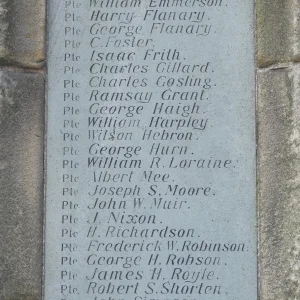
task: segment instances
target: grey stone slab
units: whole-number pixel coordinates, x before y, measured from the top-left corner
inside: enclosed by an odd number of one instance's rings
[[[254,0],[220,1],[69,1],[63,10],[61,0],[52,0],[49,7],[47,169],[45,244],[45,299],[97,300],[103,299],[145,300],[204,299],[257,300],[257,268],[255,144],[255,81]],[[207,267],[197,259],[207,261]],[[218,263],[209,263],[216,258]]]
[[[42,286],[42,266],[43,232],[42,226],[43,216],[43,152],[44,118],[44,75],[40,73],[24,72],[16,70],[0,70],[0,77],[0,242],[0,300],[41,300]]]
[[[258,194],[259,203],[260,239],[259,245],[260,255],[259,267],[260,293],[262,300],[291,300],[300,299],[300,278],[299,273],[300,263],[300,190],[299,186],[300,174],[300,131],[300,96],[300,71],[299,66],[261,71],[258,76],[259,87],[258,98],[258,164],[259,168],[258,177],[258,183],[259,187]]]
[[[46,19],[45,0],[28,0],[24,1],[16,0],[0,0],[0,64],[12,64],[19,65],[31,68],[37,68],[43,66],[45,58],[45,25]]]

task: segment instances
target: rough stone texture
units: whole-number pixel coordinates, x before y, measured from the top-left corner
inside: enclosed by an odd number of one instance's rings
[[[43,220],[43,157],[44,113],[44,74],[37,72],[24,72],[1,69],[0,75],[0,198],[0,300],[41,300],[42,282]]]
[[[259,72],[258,77],[259,86],[258,95],[258,151],[259,205],[260,244],[260,290],[261,300],[296,300],[300,299],[300,196],[300,76],[300,66],[293,66],[285,68],[271,69]]]
[[[300,29],[299,25],[300,15],[300,0],[257,0],[257,18],[258,66],[261,67],[266,67],[277,63],[294,62],[300,62]]]
[[[257,105],[258,127],[258,202],[259,224],[259,262],[260,300],[300,300],[300,158],[300,37],[300,0],[257,0],[257,7],[258,75],[258,99]]]
[[[31,68],[37,68],[43,65],[45,58],[45,0],[0,0],[0,64],[4,65],[11,64],[23,66]]]

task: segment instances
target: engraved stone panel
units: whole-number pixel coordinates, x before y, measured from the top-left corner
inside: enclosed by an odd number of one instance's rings
[[[45,267],[45,299],[92,300],[159,300],[212,299],[252,300],[257,298],[255,171],[255,77],[254,46],[254,0],[89,0],[49,0],[48,101]]]

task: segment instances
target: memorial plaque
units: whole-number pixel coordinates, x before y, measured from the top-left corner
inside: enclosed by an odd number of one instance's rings
[[[53,300],[257,300],[257,278],[255,176],[255,85],[254,0],[48,0],[48,111],[46,173],[45,280],[45,300]]]

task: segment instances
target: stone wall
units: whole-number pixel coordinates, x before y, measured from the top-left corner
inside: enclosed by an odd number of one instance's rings
[[[0,159],[0,300],[42,300],[43,225],[43,161],[45,110],[45,95],[44,91],[45,81],[45,4],[43,0],[0,0]]]
[[[45,109],[45,4],[43,0],[0,0],[0,166],[0,300],[42,300],[43,232],[43,213],[44,209],[43,188],[43,164]],[[257,0],[257,52],[258,76],[257,120],[258,158],[258,204],[259,226],[259,274],[260,288],[259,292],[261,300],[293,300],[300,299],[300,186],[300,131],[300,68],[298,63],[300,59],[300,0]]]
[[[262,300],[293,300],[300,299],[300,161],[300,24],[300,0],[259,0],[257,4],[257,33],[258,53],[257,57],[258,65],[257,129],[258,147],[258,203],[259,225],[259,264],[260,294]]]

